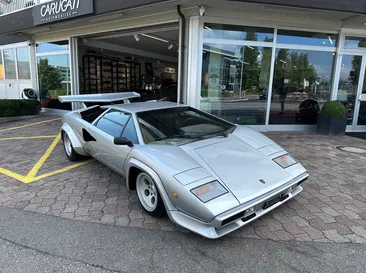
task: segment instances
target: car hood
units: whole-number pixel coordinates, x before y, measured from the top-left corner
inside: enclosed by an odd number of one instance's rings
[[[270,191],[293,179],[293,176],[269,158],[259,151],[255,149],[247,143],[240,139],[232,138],[228,138],[218,142],[199,147],[195,147],[191,156],[200,158],[206,166],[206,168],[215,174],[235,196],[241,204],[245,203]]]

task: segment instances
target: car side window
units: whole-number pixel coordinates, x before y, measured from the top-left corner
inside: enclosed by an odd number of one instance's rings
[[[134,143],[135,144],[139,144],[137,134],[134,122],[133,123],[133,118],[131,117],[128,122],[123,132],[122,137],[124,137],[128,139]]]
[[[107,113],[96,123],[96,127],[110,135],[114,137],[121,137],[123,131],[125,126],[129,119],[130,119],[131,115],[130,115],[116,110],[112,110]]]

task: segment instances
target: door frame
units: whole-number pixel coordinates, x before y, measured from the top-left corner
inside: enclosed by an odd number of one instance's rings
[[[338,63],[338,70],[336,78],[337,82],[336,90],[334,99],[337,99],[339,88],[339,82],[341,74],[341,68],[343,61],[343,56],[358,56],[362,57],[361,67],[360,72],[357,91],[356,93],[355,100],[354,105],[355,103],[352,123],[351,125],[347,125],[346,132],[366,132],[366,125],[358,125],[358,120],[362,93],[363,85],[366,79],[365,75],[366,69],[366,47],[364,50],[356,49],[342,49],[339,54],[340,60]],[[366,98],[366,96],[363,96],[362,99]],[[361,101],[366,101],[365,99]]]

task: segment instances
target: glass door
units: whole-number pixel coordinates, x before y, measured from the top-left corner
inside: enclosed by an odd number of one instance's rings
[[[342,57],[341,67],[338,87],[337,100],[341,101],[345,105],[347,112],[348,124],[347,131],[353,131],[366,130],[366,83],[365,78],[366,58],[366,54],[354,53],[356,54],[348,53],[344,53]]]
[[[353,129],[357,131],[365,131],[366,133],[366,54],[364,54],[362,58],[361,65],[360,73],[359,86],[355,108],[355,116],[354,120]]]

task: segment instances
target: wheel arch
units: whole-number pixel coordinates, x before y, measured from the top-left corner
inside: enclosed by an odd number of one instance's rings
[[[66,123],[65,122],[62,126],[60,131],[61,133],[62,141],[64,137],[64,133],[66,133],[68,136],[75,151],[75,152],[79,154],[79,155],[86,156],[88,155],[85,151],[81,143],[77,137],[75,133],[71,127]]]
[[[133,190],[137,189],[136,188],[136,179],[138,175],[140,172],[144,172],[150,176],[154,181],[155,182],[160,194],[162,198],[166,209],[169,210],[177,210],[167,193],[163,184],[158,174],[151,168],[137,159],[130,159],[127,166],[126,177],[126,181],[128,189]]]

